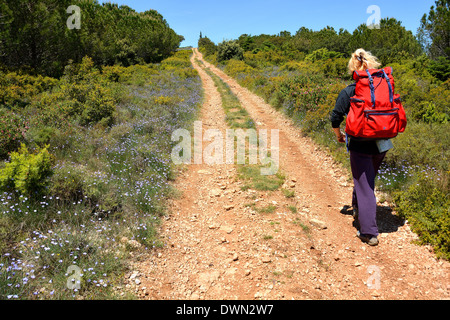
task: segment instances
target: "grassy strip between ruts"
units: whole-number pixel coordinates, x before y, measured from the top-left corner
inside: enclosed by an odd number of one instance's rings
[[[233,129],[251,129],[256,130],[256,126],[254,121],[242,106],[239,100],[232,92],[227,84],[207,68],[204,69],[213,80],[222,98],[222,104],[226,117],[226,121],[229,127]],[[261,170],[262,164],[249,164],[240,164],[237,166],[238,176],[245,184],[241,188],[244,190],[252,189],[260,191],[272,191],[279,190],[285,181],[284,175],[279,171],[273,175],[262,175]],[[250,145],[252,143],[249,139],[249,149],[259,147]],[[246,149],[246,154],[248,157],[248,149]]]
[[[297,216],[298,210],[294,202],[295,195],[295,191],[283,188],[286,178],[281,169],[274,175],[269,176],[261,175],[261,169],[262,165],[237,164],[238,178],[245,183],[241,188],[243,191],[251,189],[261,192],[279,192],[286,198],[286,209],[295,216],[294,224],[300,226],[307,236],[310,237],[310,228]],[[207,73],[213,80],[222,98],[222,104],[225,114],[227,123],[230,128],[247,129],[256,129],[256,125],[254,121],[243,107],[238,99],[233,93],[227,84],[199,61],[199,65],[202,65]],[[263,206],[258,206],[256,202],[257,194],[253,193],[249,198],[249,202],[243,205],[261,215],[274,214],[277,209],[276,205],[270,204]],[[262,239],[269,240],[273,237],[269,235],[264,235]]]

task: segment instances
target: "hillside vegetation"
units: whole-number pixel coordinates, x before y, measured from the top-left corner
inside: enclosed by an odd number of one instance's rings
[[[129,269],[129,260],[138,249],[163,246],[156,233],[161,216],[166,213],[167,199],[175,194],[171,184],[176,172],[170,156],[172,149],[171,134],[176,129],[189,127],[196,117],[202,100],[201,80],[189,61],[191,51],[175,51],[181,39],[155,10],[139,14],[127,7],[110,4],[99,5],[96,1],[73,1],[83,9],[82,29],[78,30],[54,27],[62,23],[65,27],[67,1],[40,1],[29,7],[29,1],[0,1],[4,23],[0,23],[2,51],[0,57],[0,221],[0,299],[109,299],[124,298],[117,289],[123,282],[122,276]]]
[[[340,91],[352,82],[347,66],[351,53],[361,47],[375,54],[384,66],[393,66],[396,83],[396,91],[401,94],[409,122],[407,131],[394,140],[395,149],[389,153],[377,181],[378,188],[386,193],[395,204],[396,210],[400,216],[409,220],[423,243],[433,245],[439,257],[450,258],[450,171],[449,163],[450,151],[450,63],[448,47],[439,50],[448,39],[442,37],[442,30],[448,22],[449,3],[444,1],[436,1],[436,8],[431,8],[429,15],[424,16],[417,38],[393,18],[381,20],[380,29],[371,29],[362,24],[352,33],[342,29],[338,32],[329,26],[317,32],[302,27],[294,36],[285,31],[275,35],[263,35],[253,36],[244,34],[235,40],[225,41],[216,46],[209,38],[203,36],[199,41],[199,47],[208,60],[216,64],[241,84],[262,97],[275,108],[281,110],[294,119],[304,133],[326,148],[344,165],[348,165],[348,155],[345,147],[337,143],[333,134],[329,117]]]

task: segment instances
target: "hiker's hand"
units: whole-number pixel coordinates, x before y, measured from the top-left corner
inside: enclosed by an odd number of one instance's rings
[[[333,130],[339,143],[344,143],[346,142],[345,135],[343,135],[340,129],[341,128],[333,128]]]

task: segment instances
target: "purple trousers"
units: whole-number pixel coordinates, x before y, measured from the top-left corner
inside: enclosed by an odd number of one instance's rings
[[[353,202],[353,207],[358,209],[359,215],[360,233],[367,236],[373,236],[377,237],[379,233],[376,219],[377,203],[376,197],[374,192],[375,188],[375,179],[381,164],[385,157],[386,153],[375,155],[364,154],[352,151],[350,151],[350,157],[352,173],[354,181]]]

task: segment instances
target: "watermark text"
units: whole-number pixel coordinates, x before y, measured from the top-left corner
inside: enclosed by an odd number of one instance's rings
[[[179,142],[173,149],[171,154],[172,160],[175,164],[205,164],[209,165],[232,164],[236,163],[242,165],[246,164],[248,158],[248,164],[254,165],[261,164],[261,175],[267,176],[276,174],[279,169],[279,130],[275,129],[270,130],[270,151],[268,147],[269,143],[269,132],[265,129],[258,130],[252,129],[227,129],[225,135],[221,130],[213,129],[203,130],[203,125],[201,121],[194,122],[194,136],[192,140],[191,132],[185,129],[179,129],[174,131],[171,138],[173,142]],[[204,142],[210,142],[206,147],[202,146]]]

